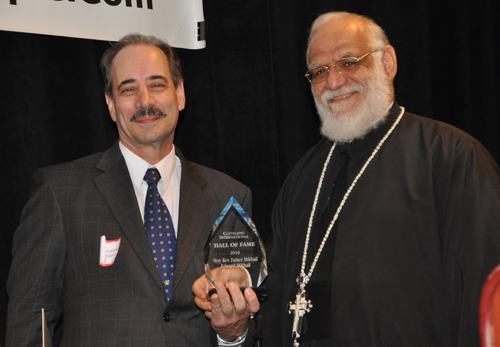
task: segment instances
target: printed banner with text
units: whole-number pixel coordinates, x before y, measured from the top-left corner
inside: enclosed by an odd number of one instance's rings
[[[153,35],[165,40],[174,47],[193,49],[200,49],[205,47],[205,26],[203,12],[202,0],[0,0],[0,30],[42,34],[101,40],[116,41],[124,35],[134,32],[149,35]]]

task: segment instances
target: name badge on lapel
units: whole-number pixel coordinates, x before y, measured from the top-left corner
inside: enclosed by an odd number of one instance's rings
[[[104,267],[108,267],[113,265],[118,252],[120,246],[121,238],[114,240],[106,240],[106,235],[102,235],[100,241],[100,266]]]

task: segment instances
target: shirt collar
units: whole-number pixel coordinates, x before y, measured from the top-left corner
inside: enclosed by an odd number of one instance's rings
[[[134,153],[129,149],[123,145],[121,141],[119,143],[119,147],[124,158],[133,184],[136,189],[140,188],[144,181],[143,179],[147,169],[155,167],[160,173],[161,179],[158,185],[158,188],[161,193],[166,190],[171,181],[174,170],[176,166],[175,147],[173,146],[169,154],[157,163],[152,165]]]

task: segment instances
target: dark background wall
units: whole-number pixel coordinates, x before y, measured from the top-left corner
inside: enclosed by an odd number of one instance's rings
[[[399,69],[395,83],[398,102],[409,111],[453,124],[478,138],[498,161],[500,157],[499,53],[500,25],[494,18],[497,0],[471,1],[423,0],[419,1],[379,0],[276,0],[222,1],[204,0],[205,19],[209,24],[209,37],[206,50],[177,50],[184,64],[187,107],[181,114],[175,141],[189,159],[225,172],[249,186],[254,192],[253,218],[264,238],[268,236],[271,210],[282,183],[296,161],[319,139],[318,122],[308,84],[304,76],[307,29],[317,15],[328,10],[346,10],[370,16],[385,29],[398,55]],[[37,168],[74,159],[109,147],[118,137],[107,112],[98,64],[101,55],[108,46],[107,42],[0,31],[0,168],[1,190],[0,208],[2,219],[0,226],[0,346],[4,343],[7,296],[5,286],[11,257],[10,247],[22,208],[28,197],[29,178]]]

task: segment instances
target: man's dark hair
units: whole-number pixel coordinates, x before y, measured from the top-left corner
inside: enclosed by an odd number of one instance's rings
[[[177,88],[180,81],[182,81],[182,68],[179,57],[177,55],[170,45],[164,41],[153,36],[149,36],[137,34],[129,34],[122,38],[106,50],[101,59],[100,65],[104,83],[105,93],[113,100],[113,92],[112,87],[113,83],[111,75],[111,69],[113,60],[118,53],[124,48],[130,45],[150,44],[155,46],[164,52],[165,55],[169,64],[170,72],[175,88]]]

